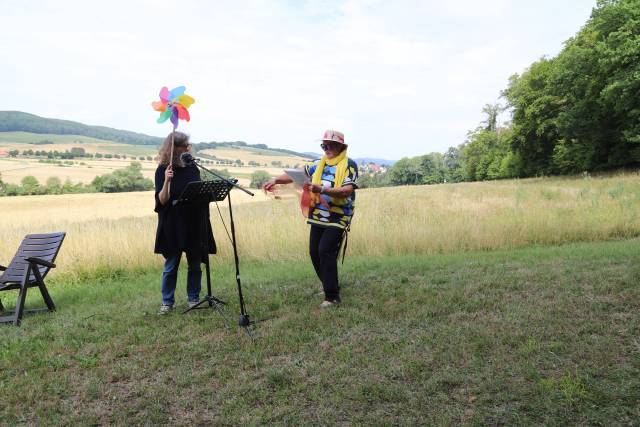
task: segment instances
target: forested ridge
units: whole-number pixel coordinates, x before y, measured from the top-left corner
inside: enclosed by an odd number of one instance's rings
[[[487,119],[474,130],[469,132],[466,141],[443,154],[435,153],[400,160],[384,175],[364,177],[363,186],[421,184],[598,172],[640,166],[640,0],[600,0],[586,23],[575,36],[566,41],[563,50],[553,58],[542,58],[532,64],[521,74],[514,74],[501,94],[502,103],[488,104],[482,109]],[[504,111],[511,114],[510,121],[500,125],[498,119]]]
[[[74,135],[79,135],[127,144],[142,145],[158,145],[162,142],[162,138],[147,135],[124,130],[120,130],[102,126],[92,126],[72,121],[47,118],[19,111],[0,111],[0,132],[15,132],[19,131],[43,134]]]
[[[39,134],[70,135],[79,135],[133,145],[149,145],[158,146],[163,142],[163,138],[151,136],[144,134],[101,126],[92,126],[72,121],[40,117],[36,115],[18,111],[0,111],[0,132],[27,132]],[[209,142],[200,142],[193,144],[197,150],[221,148],[246,148],[269,151],[308,158],[307,154],[297,152],[292,150],[268,147],[265,143],[250,144],[243,141],[224,141],[220,142],[213,141]]]

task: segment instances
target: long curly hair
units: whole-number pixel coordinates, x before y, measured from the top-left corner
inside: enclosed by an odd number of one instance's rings
[[[159,150],[158,157],[157,157],[159,165],[168,165],[171,163],[177,166],[181,166],[182,164],[181,160],[177,154],[177,150],[174,148],[185,145],[189,143],[189,135],[182,132],[174,131],[167,136],[164,141]],[[174,153],[173,154],[173,161],[170,161],[171,151],[171,144],[173,138]]]

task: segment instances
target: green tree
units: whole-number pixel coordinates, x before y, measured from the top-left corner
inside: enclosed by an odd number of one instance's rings
[[[114,173],[98,176],[94,179],[91,184],[97,191],[110,193],[115,192],[142,191],[153,189],[153,182],[149,179],[144,177],[141,172],[142,168],[141,164],[137,162],[132,162],[128,167],[114,171]]]
[[[426,155],[420,156],[418,160],[418,164],[421,171],[422,177],[420,183],[423,184],[432,184],[443,183],[445,179],[445,171],[443,161],[443,154],[435,152]]]
[[[270,175],[265,171],[261,170],[257,170],[251,174],[251,180],[250,187],[255,188],[261,188],[263,184],[269,181],[270,179]]]
[[[367,173],[364,173],[359,176],[358,183],[358,188],[372,188],[389,186],[390,184],[388,180],[388,173],[375,173],[371,174]]]
[[[48,194],[61,194],[62,192],[62,184],[61,180],[57,177],[53,176],[55,177],[49,177],[46,182],[46,187],[45,187],[47,195]]]
[[[527,176],[552,173],[550,162],[555,144],[559,137],[557,122],[558,116],[564,104],[564,100],[554,92],[553,82],[556,71],[556,61],[543,59],[533,65],[521,76],[515,75],[511,77],[509,86],[503,93],[513,109],[512,127],[513,133],[511,144],[512,149],[519,154],[523,161],[522,175]]]
[[[640,3],[636,0],[600,0],[588,21],[576,35],[565,43],[565,47],[555,58],[539,60],[520,76],[513,76],[504,94],[513,110],[513,130],[512,149],[521,159],[522,175],[557,173],[572,173],[587,170],[607,169],[640,164],[640,107],[638,94],[640,89]]]
[[[21,182],[21,194],[28,195],[32,195],[39,194],[40,186],[38,180],[33,176],[29,176],[22,177]]]
[[[498,115],[504,111],[504,107],[497,103],[495,104],[486,104],[481,111],[487,115],[487,119],[483,123],[486,125],[484,130],[488,131],[493,132],[497,131],[498,127]]]
[[[448,182],[460,182],[464,180],[464,164],[461,155],[460,149],[456,147],[450,147],[447,151],[443,156],[444,179]]]
[[[225,178],[230,178],[231,176],[228,170],[226,169],[219,170],[217,169],[212,169],[212,172],[216,173],[216,174]],[[205,180],[218,180],[219,178],[213,175],[208,173],[207,171],[203,171],[202,174],[202,179]]]
[[[420,184],[422,181],[423,174],[417,157],[409,158],[404,157],[397,162],[388,170],[388,177],[390,185],[411,185]]]

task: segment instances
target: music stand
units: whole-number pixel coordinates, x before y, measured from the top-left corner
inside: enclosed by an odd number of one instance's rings
[[[181,194],[173,203],[174,206],[181,203],[190,203],[195,206],[199,206],[203,223],[203,228],[200,234],[201,238],[201,249],[204,255],[202,261],[205,265],[207,284],[207,294],[198,303],[183,312],[186,313],[195,309],[210,308],[214,308],[222,314],[220,305],[225,305],[225,302],[212,295],[210,272],[207,232],[207,228],[209,221],[209,203],[213,201],[221,201],[225,199],[229,193],[231,186],[227,183],[223,181],[195,181],[187,184]],[[208,303],[208,307],[201,307],[204,303]]]
[[[235,227],[233,218],[231,198],[231,195],[228,191],[227,196],[229,211],[231,230],[231,238],[233,249],[236,274],[236,278],[240,309],[240,315],[238,321],[238,325],[244,328],[245,332],[251,337],[249,327],[257,322],[256,320],[250,320],[249,314],[246,311],[242,289],[236,238],[235,233]],[[201,165],[199,160],[191,156],[187,159],[199,168],[214,176],[229,187],[229,192],[232,188],[236,188],[254,197],[254,194],[239,185],[237,179],[228,179],[212,171]]]

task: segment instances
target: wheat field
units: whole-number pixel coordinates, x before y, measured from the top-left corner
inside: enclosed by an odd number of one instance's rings
[[[213,149],[206,149],[201,151],[202,153],[214,156],[220,159],[224,159],[234,161],[237,159],[240,160],[246,164],[251,161],[263,164],[265,163],[270,166],[272,161],[280,161],[282,165],[289,165],[292,167],[298,164],[302,164],[309,160],[304,158],[284,153],[279,153],[275,156],[273,152],[265,152],[265,150],[253,149],[249,149],[245,148],[241,149],[229,147],[220,147]]]
[[[46,183],[47,179],[51,177],[58,177],[63,183],[69,181],[75,184],[79,183],[88,184],[97,176],[112,173],[117,170],[125,168],[135,161],[141,164],[142,168],[141,172],[144,177],[154,180],[157,162],[145,160],[141,161],[133,158],[125,159],[103,159],[99,160],[77,159],[73,161],[71,165],[65,164],[61,166],[57,164],[39,162],[38,159],[14,159],[2,158],[0,162],[0,174],[4,182],[15,184],[20,184],[22,179],[26,176],[34,176],[42,186]],[[276,176],[282,174],[282,168],[272,168],[243,166],[239,167],[223,165],[206,165],[212,169],[226,169],[229,174],[237,179],[241,185],[248,186],[251,181],[251,174],[258,170],[265,171],[272,176]]]
[[[0,152],[14,150],[25,151],[23,150],[67,151],[73,148],[82,148],[88,153],[127,155],[128,159],[99,159],[77,158],[69,164],[60,165],[40,162],[38,158],[18,157],[20,158],[0,157],[0,174],[5,183],[19,184],[25,176],[33,176],[44,185],[49,177],[58,177],[63,183],[67,180],[73,183],[89,184],[96,176],[107,174],[130,165],[133,160],[142,164],[142,173],[145,177],[153,179],[157,165],[155,161],[139,160],[140,156],[156,158],[158,148],[148,145],[134,145],[112,142],[83,136],[69,135],[34,134],[23,132],[0,132]],[[228,148],[207,149],[202,153],[214,155],[221,159],[234,161],[238,159],[246,164],[242,167],[212,164],[206,166],[216,169],[226,169],[230,175],[236,177],[241,185],[249,185],[251,181],[251,174],[258,170],[265,171],[273,177],[282,174],[282,167],[273,167],[270,161],[280,161],[282,165],[294,165],[304,163],[304,159],[284,153],[280,153],[246,147],[242,149]],[[252,167],[248,165],[248,161],[256,161],[269,166]],[[41,145],[33,144],[47,139],[51,144]]]
[[[532,245],[554,245],[573,242],[637,237],[640,233],[640,180],[637,173],[600,178],[552,178],[370,189],[358,190],[356,210],[349,240],[349,255],[369,256],[451,253],[463,251],[514,248]],[[161,264],[161,256],[152,253],[157,218],[153,212],[153,192],[136,193],[9,197],[0,198],[0,264],[9,262],[23,235],[28,233],[66,231],[68,235],[58,259],[61,273],[75,275],[85,275],[97,270],[121,268],[134,269]],[[301,215],[296,197],[270,198],[259,192],[252,198],[234,189],[232,199],[241,261],[307,260],[308,227]],[[215,204],[211,204],[211,216],[219,251],[211,263],[232,263],[232,249],[222,221],[229,227],[227,204],[222,201],[219,214]]]

